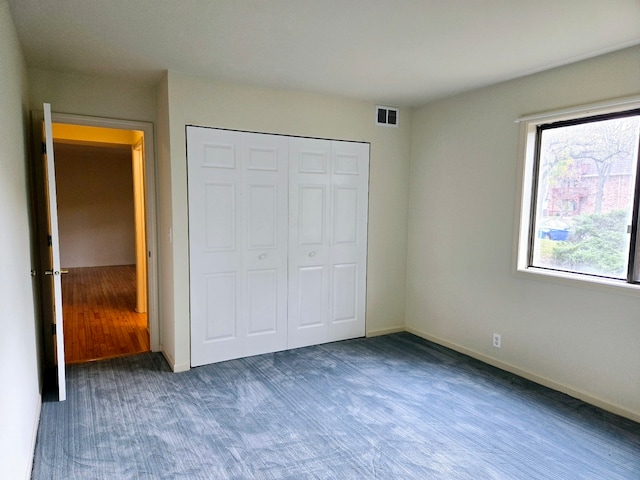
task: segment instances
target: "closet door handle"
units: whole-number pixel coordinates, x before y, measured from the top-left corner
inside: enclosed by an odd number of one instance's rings
[[[309,257],[313,257],[317,254],[316,253],[315,251],[311,251],[308,255]]]
[[[263,253],[264,254],[259,255],[259,257],[257,257],[261,260],[264,260],[267,256],[267,255]]]

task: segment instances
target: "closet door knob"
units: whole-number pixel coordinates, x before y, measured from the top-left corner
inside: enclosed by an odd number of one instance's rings
[[[317,254],[315,253],[317,252],[313,251],[308,254],[310,258],[311,257],[313,257]]]
[[[262,260],[266,258],[267,256],[267,255],[263,253],[264,254],[259,255],[259,259]]]

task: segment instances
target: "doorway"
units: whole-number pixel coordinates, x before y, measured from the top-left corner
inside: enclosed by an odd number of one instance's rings
[[[65,357],[67,363],[81,363],[149,351],[150,347],[147,317],[146,245],[144,187],[144,156],[142,152],[142,131],[108,130],[97,127],[80,127],[53,123],[58,223],[61,267],[68,273],[61,277]]]
[[[155,168],[153,142],[153,128],[151,123],[52,113],[56,164],[70,156],[76,161],[96,155],[101,158],[103,170],[90,173],[89,178],[104,176],[105,165],[109,179],[102,178],[103,187],[110,191],[111,197],[121,199],[116,188],[109,188],[117,162],[121,173],[126,172],[130,191],[128,206],[129,227],[128,232],[116,226],[119,217],[117,208],[109,210],[110,220],[91,233],[94,242],[82,242],[83,235],[76,236],[73,225],[83,224],[82,218],[72,218],[82,214],[83,209],[72,209],[71,243],[62,238],[61,247],[68,250],[70,275],[63,275],[63,310],[65,318],[65,348],[69,353],[66,360],[72,363],[146,351],[160,351],[160,342],[157,300],[157,287]],[[109,243],[118,244],[113,235],[128,238],[126,252],[116,248],[95,247],[95,237],[101,237]],[[72,192],[74,183],[84,181],[77,177],[68,178],[63,190]],[[73,351],[74,337],[76,344],[80,342],[79,351],[86,350],[80,358]],[[85,208],[83,214],[95,217],[100,214]],[[86,336],[91,334],[93,346],[87,349]],[[114,319],[126,329],[114,329]],[[127,190],[121,179],[118,188]]]

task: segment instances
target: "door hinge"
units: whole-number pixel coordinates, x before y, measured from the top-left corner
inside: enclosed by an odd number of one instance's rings
[[[42,142],[42,154],[46,154],[47,153],[46,144],[45,142]]]
[[[52,245],[52,237],[53,236],[49,235],[47,237],[47,242],[49,247],[53,246]]]
[[[57,333],[57,327],[56,329],[57,323],[56,325],[55,323],[51,325],[52,335],[54,335],[54,337]]]

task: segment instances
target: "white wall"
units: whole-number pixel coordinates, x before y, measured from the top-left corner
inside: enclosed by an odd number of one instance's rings
[[[508,369],[528,376],[640,421],[640,298],[534,280],[515,276],[512,252],[517,204],[519,126],[513,121],[521,115],[640,93],[640,48],[636,47],[594,59],[464,94],[427,105],[415,111],[413,120],[409,212],[407,295],[407,326],[410,330]],[[491,346],[493,332],[502,334],[502,347],[499,351]]]
[[[168,79],[166,74],[156,88],[157,122],[156,128],[157,142],[157,170],[158,206],[158,244],[159,252],[158,263],[159,275],[158,282],[160,309],[162,313],[160,320],[160,327],[162,350],[169,363],[175,370],[176,362],[174,357],[176,352],[175,343],[176,331],[175,324],[174,295],[175,279],[174,279],[172,238],[169,237],[169,231],[172,227],[172,194],[170,125]]]
[[[101,148],[76,145],[56,144],[55,155],[58,216],[61,264],[63,268],[120,265],[132,265],[136,264],[132,158],[130,149]]]
[[[334,97],[229,84],[168,72],[168,78],[158,93],[167,101],[166,109],[170,120],[169,143],[170,155],[159,155],[160,169],[171,178],[171,212],[163,211],[159,235],[164,247],[172,249],[172,278],[168,284],[173,291],[163,291],[164,295],[173,294],[173,318],[165,317],[163,335],[173,335],[175,369],[189,368],[189,302],[187,192],[185,138],[185,125],[191,124],[259,132],[371,142],[370,166],[369,233],[366,330],[369,335],[404,329],[404,294],[406,271],[406,225],[408,169],[411,122],[411,109],[401,109],[399,128],[375,126],[375,104]],[[173,229],[173,245],[168,244],[168,227]],[[159,135],[160,151],[164,142]]]
[[[30,277],[30,271],[34,264],[32,260],[27,166],[27,86],[26,69],[6,1],[0,0],[0,63],[2,70],[0,77],[0,130],[2,137],[0,144],[0,221],[3,231],[0,237],[0,249],[3,253],[0,280],[0,332],[0,470],[2,478],[13,479],[28,478],[32,459],[35,437],[40,408],[40,381],[37,345],[36,318],[34,307],[35,284]]]

